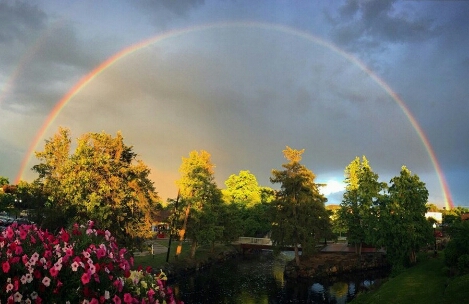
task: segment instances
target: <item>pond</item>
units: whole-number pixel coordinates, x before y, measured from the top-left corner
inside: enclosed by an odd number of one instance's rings
[[[237,258],[222,264],[218,264],[194,274],[169,282],[178,298],[189,304],[204,303],[324,303],[349,303],[359,291],[364,291],[380,284],[388,274],[386,271],[376,271],[332,278],[326,278],[319,280],[286,280],[283,274],[285,263],[292,258],[287,255],[282,255],[275,257],[269,252],[263,252],[262,254]]]

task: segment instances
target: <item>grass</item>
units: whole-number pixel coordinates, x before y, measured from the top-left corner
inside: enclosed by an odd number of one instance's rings
[[[390,303],[397,303],[401,304],[410,303],[414,304],[443,303],[461,303],[466,302],[469,297],[469,291],[467,288],[469,285],[469,275],[451,278],[449,278],[444,270],[444,257],[442,252],[436,258],[430,257],[425,258],[416,265],[406,270],[395,277],[391,278],[376,290],[359,295],[350,303],[355,304]]]
[[[177,259],[175,256],[176,250],[179,243],[178,241],[172,241],[168,262],[174,265],[179,266],[193,265],[217,256],[221,253],[232,250],[232,247],[222,244],[216,244],[213,253],[209,246],[198,246],[194,259],[190,259],[190,248],[191,244],[188,242],[183,242],[182,245],[181,253]],[[140,266],[144,267],[150,266],[155,269],[162,268],[166,263],[167,252],[151,255],[151,254],[143,256],[134,256],[134,264],[136,267]],[[168,240],[157,240],[156,242],[164,246],[168,247]]]

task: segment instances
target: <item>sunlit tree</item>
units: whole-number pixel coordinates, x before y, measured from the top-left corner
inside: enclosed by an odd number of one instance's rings
[[[376,226],[379,233],[379,239],[376,245],[385,247],[388,259],[395,267],[406,266],[416,263],[417,257],[416,253],[425,245],[432,240],[432,232],[430,223],[426,220],[425,215],[427,208],[426,204],[428,197],[428,192],[425,185],[416,174],[412,174],[404,165],[400,170],[400,175],[391,179],[388,192],[389,196],[379,207],[379,219]]]
[[[316,244],[329,228],[329,217],[324,205],[327,200],[319,191],[318,186],[314,181],[316,175],[299,162],[304,150],[296,150],[287,146],[283,153],[288,162],[282,165],[285,170],[272,170],[271,182],[280,184],[280,190],[275,201],[273,203],[273,215],[272,234],[271,238],[274,244],[278,246],[293,246],[295,253],[295,261],[298,266],[300,264],[299,251],[300,245],[305,256],[314,250]]]
[[[276,196],[272,188],[259,186],[255,175],[246,170],[241,170],[238,175],[232,174],[225,182],[226,188],[222,190],[225,203],[228,204],[231,211],[229,221],[237,221],[229,226],[224,229],[237,230],[240,236],[250,236],[263,237],[271,230],[271,220],[269,215],[270,203]]]
[[[213,244],[217,240],[221,240],[223,236],[223,228],[220,217],[222,206],[222,195],[214,180],[214,165],[211,161],[211,155],[206,151],[203,150],[199,152],[195,151],[191,151],[188,158],[183,157],[181,165],[179,169],[182,177],[176,182],[180,190],[181,203],[179,207],[180,220],[179,227],[179,232],[181,240],[185,237],[191,239],[191,250],[190,257],[194,257],[198,245],[206,243]],[[176,253],[179,254],[181,246]]]
[[[121,242],[129,242],[134,238],[149,236],[153,214],[155,210],[155,206],[159,199],[152,182],[149,178],[150,170],[142,161],[137,159],[132,147],[124,144],[124,139],[119,131],[115,138],[105,133],[87,133],[78,138],[76,148],[73,154],[70,153],[71,140],[68,129],[60,128],[58,133],[46,142],[44,150],[35,153],[41,163],[33,168],[40,175],[35,183],[42,184],[44,193],[48,195],[46,206],[49,210],[48,215],[52,218],[47,222],[50,226],[58,219],[60,225],[66,225],[74,221],[83,222],[93,219],[100,228],[107,229],[114,233]]]
[[[367,159],[364,155],[361,161],[357,156],[346,168],[345,173],[346,190],[343,196],[339,213],[340,220],[347,228],[347,237],[349,242],[355,245],[356,253],[361,254],[362,243],[367,242],[373,244],[376,240],[377,236],[374,227],[377,216],[375,212],[375,207],[382,201],[383,195],[382,191],[386,188],[386,184],[378,181],[378,174],[374,173],[371,168]]]

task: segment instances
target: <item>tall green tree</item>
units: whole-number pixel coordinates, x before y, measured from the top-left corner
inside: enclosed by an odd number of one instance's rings
[[[249,171],[245,170],[241,170],[238,175],[232,174],[225,182],[226,188],[222,190],[225,201],[248,207],[255,205],[261,202],[261,192],[256,178],[254,174]]]
[[[255,175],[246,170],[241,170],[238,175],[232,174],[225,182],[226,188],[222,190],[225,203],[228,204],[231,211],[229,219],[236,222],[231,225],[227,225],[229,230],[237,230],[238,236],[252,236],[257,237],[264,236],[271,230],[271,219],[269,215],[270,203],[276,196],[272,188],[259,186]]]
[[[389,196],[379,208],[379,219],[377,227],[380,236],[377,244],[386,248],[388,260],[397,268],[410,265],[416,263],[417,255],[418,250],[432,240],[432,231],[430,223],[426,220],[425,215],[427,207],[428,192],[425,185],[416,174],[412,174],[405,166],[401,167],[400,175],[391,179],[388,192]]]
[[[386,189],[386,184],[378,181],[378,174],[373,172],[369,163],[364,155],[361,160],[357,157],[345,168],[345,176],[346,190],[343,196],[339,213],[340,221],[344,223],[348,230],[347,236],[349,242],[355,244],[356,253],[361,254],[362,245],[364,242],[374,244],[377,238],[376,230],[373,229],[377,218],[374,207],[378,205],[383,198],[382,191]]]
[[[283,153],[288,162],[282,165],[285,170],[272,170],[271,182],[280,184],[280,190],[275,201],[273,203],[273,215],[272,234],[271,238],[274,244],[278,246],[286,246],[293,245],[295,253],[295,261],[298,266],[300,264],[299,247],[301,246],[304,256],[312,252],[320,238],[325,235],[327,229],[329,229],[329,217],[324,205],[327,200],[319,191],[318,186],[314,181],[315,177],[314,173],[300,163],[304,150],[296,150],[287,146]]]
[[[191,241],[191,251],[190,255],[193,259],[198,245],[206,243],[212,244],[223,237],[223,226],[220,216],[222,208],[222,195],[214,180],[214,165],[211,161],[211,155],[206,151],[203,150],[199,152],[195,151],[191,151],[188,158],[183,157],[179,170],[181,174],[181,178],[176,182],[180,190],[181,204],[179,205],[180,225],[179,229],[180,237],[188,237]],[[177,254],[181,251],[179,248]]]
[[[71,141],[68,129],[60,128],[58,133],[52,138],[47,140],[44,151],[35,153],[41,163],[33,168],[40,175],[36,182],[43,185],[44,192],[48,194],[48,202],[46,206],[51,212],[48,213],[53,220],[61,219],[60,225],[67,225],[74,221],[83,222],[89,220],[94,220],[99,228],[107,229],[117,236],[119,241],[123,243],[129,243],[136,238],[149,236],[152,219],[156,205],[159,199],[152,182],[149,178],[150,170],[142,161],[138,159],[131,146],[125,145],[123,137],[119,131],[115,138],[105,133],[87,133],[78,138],[74,153],[70,154]],[[49,220],[48,225],[54,224]]]

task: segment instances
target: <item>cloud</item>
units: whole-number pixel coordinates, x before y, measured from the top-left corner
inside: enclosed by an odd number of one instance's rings
[[[261,185],[270,185],[269,179],[271,168],[280,168],[284,160],[281,152],[286,145],[306,150],[303,160],[306,166],[319,175],[332,171],[342,171],[353,158],[365,154],[378,172],[397,172],[403,163],[417,170],[431,170],[425,151],[417,135],[396,103],[365,73],[350,62],[333,52],[310,41],[295,38],[279,32],[253,28],[243,29],[227,28],[221,31],[216,29],[190,34],[140,50],[114,64],[90,83],[65,107],[49,131],[48,137],[56,131],[59,124],[69,126],[75,136],[91,131],[98,132],[104,130],[112,134],[117,130],[122,130],[124,136],[146,162],[158,171],[177,172],[182,156],[187,156],[191,150],[206,150],[211,153],[216,166],[217,181],[221,186],[228,176],[241,170],[249,170],[257,176]],[[290,49],[305,49],[304,55],[290,53]],[[204,41],[204,45],[190,44],[198,40]]]
[[[334,26],[332,32],[332,36],[337,43],[355,48],[360,48],[360,44],[365,43],[365,47],[376,46],[386,42],[396,43],[403,42],[413,42],[425,40],[439,33],[438,27],[431,18],[425,17],[419,14],[413,6],[393,0],[389,1],[378,1],[348,0],[339,9],[337,15],[330,17]]]
[[[36,7],[26,2],[18,1],[8,2],[2,1],[0,4],[0,44],[3,44],[17,42],[23,42],[32,38],[39,31],[46,26],[46,14]]]
[[[169,22],[175,19],[186,18],[188,17],[190,11],[194,10],[204,5],[205,0],[184,0],[180,1],[164,0],[159,1],[145,0],[139,0],[135,1],[131,1],[131,4],[136,6],[139,9],[145,14],[146,14],[152,24],[165,27]]]
[[[344,192],[345,188],[345,184],[343,182],[339,182],[335,180],[330,180],[325,183],[327,185],[320,187],[320,191],[323,195],[328,196],[331,194],[339,192]]]

